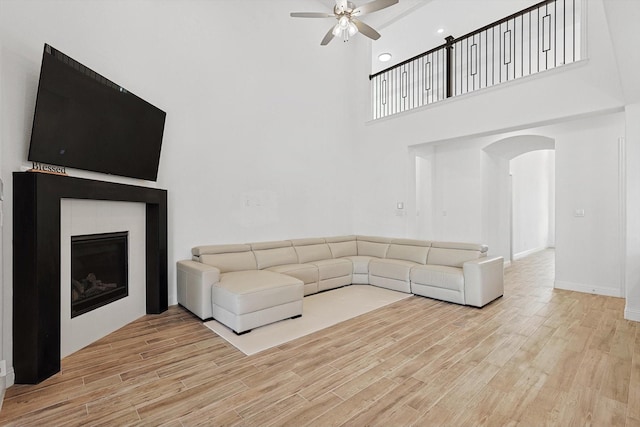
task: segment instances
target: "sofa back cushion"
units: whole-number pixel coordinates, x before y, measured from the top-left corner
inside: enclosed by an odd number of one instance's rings
[[[429,251],[429,247],[425,245],[418,246],[412,245],[391,243],[385,257],[390,258],[415,262],[421,264],[426,264]],[[428,245],[428,241],[424,243]]]
[[[337,258],[349,256],[354,256],[358,255],[357,250],[356,237],[352,235],[348,236],[340,236],[327,238],[325,239],[331,251],[333,258]]]
[[[333,258],[328,245],[323,238],[311,238],[307,239],[299,239],[291,241],[297,254],[299,264],[300,263],[305,263]]]
[[[250,251],[251,249],[250,245],[244,244],[221,244],[217,245],[207,245],[197,246],[192,249],[192,255],[199,256],[205,254],[217,254],[228,253],[243,252]]]
[[[256,259],[249,245],[214,245],[210,246],[202,246],[193,248],[192,253],[198,257],[199,261],[205,264],[217,267],[221,273],[246,270],[255,270],[257,267]]]
[[[371,236],[357,236],[357,248],[359,256],[369,256],[381,258],[385,258],[391,239]]]
[[[298,264],[298,258],[293,246],[286,247],[260,250],[253,250],[256,258],[258,269],[264,269],[275,266],[290,264]]]
[[[486,256],[487,247],[484,245],[465,243],[433,242],[430,251],[428,255],[427,264],[448,266],[453,267],[461,267],[465,262],[477,259]]]

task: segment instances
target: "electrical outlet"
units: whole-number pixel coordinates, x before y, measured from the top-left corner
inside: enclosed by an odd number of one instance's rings
[[[0,377],[4,377],[7,375],[6,360],[1,360],[0,363]]]

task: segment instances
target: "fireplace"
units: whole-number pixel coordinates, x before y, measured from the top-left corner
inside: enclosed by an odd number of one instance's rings
[[[71,237],[71,318],[78,316],[125,297],[128,295],[128,232],[121,232],[85,235]]]
[[[141,202],[145,204],[144,260],[145,284],[146,314],[161,313],[168,309],[167,231],[167,190],[49,174],[24,172],[13,172],[13,360],[15,371],[15,382],[21,384],[36,384],[60,371],[61,349],[61,290],[69,289],[70,271],[65,282],[61,284],[61,201],[65,199]],[[84,315],[68,321],[82,321]],[[133,294],[132,285],[129,297],[122,301],[129,300]],[[65,297],[65,302],[70,302],[71,297]],[[74,234],[86,234],[82,231]],[[133,238],[130,234],[130,245]],[[91,314],[103,311],[96,310]]]

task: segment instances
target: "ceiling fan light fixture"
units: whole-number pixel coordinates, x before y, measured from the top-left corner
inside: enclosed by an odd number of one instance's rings
[[[379,61],[384,62],[388,62],[390,59],[391,61],[392,55],[389,53],[384,52],[386,53],[381,53],[378,57]]]
[[[320,44],[321,46],[325,46],[335,37],[341,36],[345,42],[353,35],[360,33],[372,40],[377,40],[382,36],[376,30],[358,19],[363,15],[381,10],[398,3],[400,0],[373,0],[359,7],[349,0],[335,0],[335,5],[333,8],[333,13],[313,12],[291,12],[290,16],[296,18],[335,18],[338,22],[328,30]]]
[[[353,22],[349,22],[348,31],[349,36],[353,36],[358,32],[358,28],[356,26]]]

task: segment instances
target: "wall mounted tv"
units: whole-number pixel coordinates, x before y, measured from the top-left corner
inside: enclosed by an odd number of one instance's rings
[[[166,113],[54,48],[45,43],[39,82],[28,160],[48,164],[154,181],[157,177]]]

